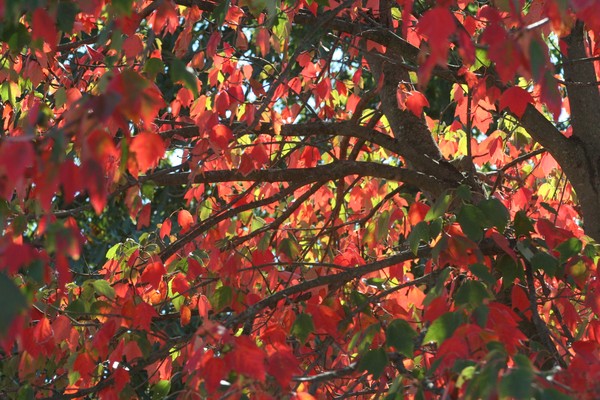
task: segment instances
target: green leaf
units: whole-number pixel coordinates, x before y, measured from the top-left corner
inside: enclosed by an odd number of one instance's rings
[[[20,312],[28,307],[27,300],[17,285],[6,275],[0,272],[0,333],[4,333],[7,331],[14,319]]]
[[[291,260],[296,260],[300,253],[300,248],[297,242],[290,238],[283,238],[279,244],[278,249],[279,252],[287,256]]]
[[[482,201],[476,206],[482,213],[484,217],[483,221],[490,227],[496,227],[501,234],[505,229],[509,221],[510,217],[509,211],[507,209],[498,199],[494,198],[490,198]]]
[[[495,286],[496,280],[490,272],[488,267],[482,264],[474,264],[468,267],[475,276],[484,282],[490,287]]]
[[[540,205],[542,207],[551,213],[555,215],[559,214],[558,213],[558,212],[555,208],[551,206],[547,203],[545,202],[541,202]]]
[[[466,236],[475,242],[479,242],[483,237],[484,233],[482,224],[486,217],[484,213],[478,208],[470,204],[466,204],[461,207],[460,213],[457,216],[457,220]]]
[[[462,370],[457,380],[456,385],[459,389],[460,388],[468,381],[472,379],[475,374],[476,369],[475,366],[471,365],[472,366],[468,366]]]
[[[436,284],[429,290],[423,302],[424,305],[427,306],[436,298],[440,296],[444,292],[446,280],[447,280],[451,269],[447,268],[440,272],[436,280]]]
[[[93,281],[92,284],[96,292],[97,293],[106,297],[112,300],[113,299],[115,298],[115,291],[114,289],[107,281],[98,279]]]
[[[307,339],[310,334],[315,330],[313,321],[311,316],[304,313],[300,313],[297,317],[291,329],[290,333],[300,340],[303,344]]]
[[[515,215],[514,222],[514,226],[515,232],[517,237],[524,236],[529,236],[529,232],[534,232],[534,228],[532,223],[530,219],[529,219],[524,211],[518,211]]]
[[[429,222],[444,215],[452,199],[451,195],[447,194],[441,196],[430,209],[425,216],[424,221]]]
[[[366,371],[370,374],[372,374],[374,379],[378,379],[380,377],[389,361],[387,354],[383,348],[378,349],[370,350],[359,360],[357,367],[360,370]]]
[[[359,332],[362,339],[357,348],[359,354],[363,354],[367,352],[371,346],[375,335],[379,334],[381,330],[381,325],[377,323],[371,325],[366,329],[363,332]]]
[[[221,26],[223,23],[228,10],[230,5],[230,0],[226,0],[218,2],[211,15],[214,19],[217,26]]]
[[[120,247],[121,247],[121,243],[117,243],[110,248],[109,249],[106,254],[106,258],[110,260],[113,260],[117,258],[117,253]]]
[[[62,1],[58,3],[57,16],[57,24],[60,30],[64,32],[69,33],[73,30],[73,27],[76,15],[78,14],[79,10],[75,3],[68,1]]]
[[[494,266],[500,273],[502,277],[503,281],[503,289],[511,286],[516,278],[524,276],[523,271],[511,257],[507,255],[503,255],[498,257],[494,265]]]
[[[175,83],[181,83],[188,89],[197,97],[198,95],[198,89],[197,84],[198,80],[195,74],[192,69],[187,67],[181,60],[177,59],[171,60],[169,71],[171,78]]]
[[[393,346],[397,351],[407,357],[413,357],[414,349],[414,340],[417,334],[406,320],[396,319],[389,324],[386,330],[386,341],[389,346]]]
[[[456,196],[466,202],[470,202],[472,198],[472,193],[469,186],[464,184],[456,188]]]
[[[35,399],[35,392],[31,385],[29,383],[25,383],[18,391],[16,399],[19,400],[31,400]]]
[[[164,65],[163,61],[157,58],[153,57],[154,58],[149,58],[144,65],[143,71],[151,78],[154,79],[160,73],[164,73]]]
[[[212,301],[211,302],[214,309],[218,312],[226,307],[230,306],[233,296],[233,292],[231,287],[227,286],[221,286],[215,291],[212,297]]]
[[[559,262],[556,258],[549,254],[545,252],[541,251],[542,252],[535,253],[531,259],[530,262],[533,267],[537,269],[541,269],[545,272],[550,276],[556,276],[559,266]]]
[[[480,282],[472,280],[465,280],[460,286],[456,294],[455,299],[456,304],[461,305],[468,306],[471,308],[475,308],[482,304],[483,300],[490,297],[484,285]]]
[[[530,60],[531,66],[531,71],[535,80],[539,80],[541,78],[546,66],[546,62],[547,46],[545,49],[540,42],[536,40],[531,40],[529,47]]]
[[[546,400],[572,400],[573,398],[552,388],[547,388],[543,390],[541,394],[538,398]]]
[[[391,215],[389,211],[386,210],[380,213],[376,221],[376,239],[380,242],[386,239],[389,234],[390,230],[390,225],[389,223]]]
[[[445,340],[451,336],[461,323],[462,321],[460,314],[450,312],[444,314],[435,320],[428,329],[423,342],[426,343],[435,342],[439,345]]]
[[[560,262],[563,263],[567,261],[571,257],[581,252],[583,247],[581,241],[576,238],[571,238],[559,244],[555,249],[560,253]]]
[[[517,399],[530,399],[533,391],[532,384],[534,373],[529,360],[524,355],[518,354],[513,358],[517,366],[513,368],[506,374],[501,379],[499,387],[499,394],[501,399],[506,398]]]
[[[472,315],[475,320],[480,327],[485,328],[486,325],[488,320],[489,312],[489,308],[486,304],[481,304],[472,311]]]
[[[491,62],[487,55],[488,51],[485,49],[481,48],[477,48],[476,51],[475,55],[476,57],[475,62],[471,68],[472,71],[476,71],[483,67],[489,67],[491,64]]]
[[[418,249],[421,241],[428,243],[430,239],[429,233],[429,229],[428,225],[425,221],[421,221],[415,225],[412,229],[407,239],[410,248],[413,254],[417,255]]]
[[[152,399],[163,399],[169,394],[171,387],[171,382],[168,380],[161,380],[152,386]]]
[[[113,0],[112,5],[115,11],[119,14],[125,15],[129,15],[132,13],[133,7],[132,9],[133,1],[134,0]]]

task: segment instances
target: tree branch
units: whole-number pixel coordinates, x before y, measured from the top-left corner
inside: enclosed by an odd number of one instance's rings
[[[307,184],[323,180],[333,180],[352,175],[366,176],[408,183],[428,191],[437,192],[452,187],[458,186],[460,182],[443,182],[424,173],[403,168],[371,162],[339,161],[310,168],[270,169],[253,171],[245,175],[236,170],[226,170],[206,171],[197,174],[192,182],[189,181],[190,173],[184,172],[158,176],[151,175],[139,178],[141,182],[152,181],[159,185],[167,186],[184,185],[191,183],[216,183],[241,181],[252,182],[300,182]]]
[[[571,116],[571,123],[573,127],[573,135],[577,136],[584,142],[593,148],[597,148],[600,138],[600,126],[597,122],[597,118],[600,113],[600,93],[597,86],[590,86],[573,84],[572,82],[595,82],[597,79],[593,62],[587,63],[574,63],[566,62],[564,66],[565,84],[567,88],[569,100]],[[578,20],[568,36],[563,39],[567,46],[567,57],[574,60],[584,58],[588,56],[585,46],[586,44],[584,24]]]

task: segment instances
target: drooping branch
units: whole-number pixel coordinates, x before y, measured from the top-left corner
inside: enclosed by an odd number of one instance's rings
[[[223,220],[229,219],[242,212],[271,204],[275,202],[280,201],[289,196],[306,183],[301,182],[284,189],[269,197],[242,205],[234,208],[227,209],[227,210],[212,216],[193,227],[190,231],[168,246],[160,253],[160,258],[165,261],[186,245],[203,233],[207,231]]]
[[[427,245],[419,246],[415,255],[411,249],[404,249],[398,253],[381,260],[352,268],[345,271],[334,274],[321,276],[284,289],[269,296],[254,304],[239,314],[226,321],[225,325],[230,328],[234,328],[243,324],[245,333],[249,332],[249,328],[248,321],[252,321],[256,315],[266,308],[275,307],[279,301],[299,293],[318,287],[333,284],[343,284],[373,272],[410,260],[426,257],[430,255],[433,248]],[[480,243],[479,249],[483,255],[492,255],[505,252],[490,240],[485,240]],[[399,290],[404,287],[408,287],[415,284],[416,280],[399,285],[395,290]],[[422,279],[431,279],[427,276]],[[423,282],[419,279],[417,283]]]
[[[278,302],[288,297],[314,288],[331,284],[347,283],[366,274],[370,273],[413,259],[424,257],[431,253],[431,249],[429,246],[421,246],[418,250],[416,255],[410,250],[406,250],[382,260],[355,267],[339,273],[321,276],[284,289],[275,293],[268,297],[254,304],[239,314],[227,321],[225,325],[230,328],[245,324],[245,331],[248,331],[246,322],[253,320],[258,313],[267,308],[276,306]],[[408,282],[403,285],[410,285],[413,283]]]

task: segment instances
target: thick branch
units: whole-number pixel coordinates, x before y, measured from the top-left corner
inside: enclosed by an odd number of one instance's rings
[[[289,124],[281,126],[281,136],[312,136],[337,135],[347,137],[354,137],[366,140],[372,143],[376,144],[403,157],[406,149],[395,139],[383,133],[365,126],[358,125],[350,121],[336,122],[314,122],[298,124]]]
[[[520,120],[521,125],[525,128],[535,141],[539,143],[550,152],[559,164],[563,165],[572,161],[574,145],[564,136],[560,132],[551,122],[532,105],[528,104],[525,112]]]
[[[597,122],[598,115],[600,115],[600,93],[597,86],[580,85],[577,83],[584,83],[595,82],[597,79],[593,62],[583,63],[571,63],[567,60],[564,64],[565,82],[567,88],[569,100],[571,116],[571,123],[573,127],[573,134],[578,137],[585,143],[595,147],[599,146],[600,134],[600,126]],[[575,60],[587,57],[584,25],[582,21],[577,21],[571,32],[564,40],[567,45],[567,56],[569,60]]]
[[[325,180],[334,180],[353,175],[366,176],[404,182],[432,192],[438,192],[449,187],[457,187],[459,183],[444,182],[420,172],[393,166],[370,162],[340,161],[311,168],[270,169],[253,171],[245,175],[236,170],[225,170],[207,171],[196,175],[193,182],[189,182],[190,173],[186,172],[157,176],[150,176],[139,179],[144,182],[150,180],[160,185],[166,186],[175,185],[185,185],[191,183],[214,183],[242,181],[259,182],[301,182],[305,184]]]

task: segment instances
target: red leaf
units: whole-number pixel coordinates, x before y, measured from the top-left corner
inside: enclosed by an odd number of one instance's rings
[[[329,95],[331,91],[331,84],[329,79],[323,79],[317,84],[316,88],[316,92],[320,99],[325,100]]]
[[[229,108],[231,103],[229,93],[228,95],[227,91],[224,90],[222,91],[216,95],[215,102],[215,108],[216,112],[220,115],[225,115],[226,112]]]
[[[209,393],[216,391],[220,386],[221,380],[226,377],[227,371],[225,361],[221,358],[212,357],[206,361],[203,370],[203,376],[205,381],[206,389]]]
[[[269,356],[267,360],[267,372],[276,379],[280,386],[285,389],[289,386],[293,375],[298,372],[299,361],[294,355],[289,347],[277,343],[273,348],[275,350]]]
[[[125,55],[128,59],[133,59],[143,53],[144,46],[140,37],[134,34],[128,37],[123,43],[122,48]]]
[[[187,232],[193,224],[194,222],[193,216],[191,215],[189,211],[185,210],[181,210],[178,214],[177,221],[178,219],[178,223],[181,227],[181,233],[183,234]]]
[[[300,160],[303,161],[305,167],[312,167],[316,166],[318,162],[321,158],[321,155],[318,149],[312,146],[306,146],[300,156]]]
[[[154,289],[158,289],[163,277],[166,272],[166,270],[162,262],[156,261],[157,262],[152,262],[147,265],[144,270],[141,276],[141,280],[150,284]]]
[[[420,92],[416,91],[412,91],[408,97],[405,103],[406,108],[412,112],[412,113],[418,117],[422,116],[424,106],[425,107],[429,107],[429,103],[426,97]]]
[[[266,377],[265,362],[265,354],[262,350],[258,348],[254,341],[250,338],[246,336],[235,337],[235,348],[226,355],[225,360],[230,369],[254,379],[264,382]]]
[[[26,243],[22,244],[10,243],[0,252],[0,259],[1,263],[0,270],[5,269],[12,275],[17,273],[21,267],[26,266],[36,258],[36,251],[32,246]]]
[[[430,208],[429,206],[423,203],[419,202],[414,202],[410,207],[408,213],[408,217],[409,223],[413,226],[424,220],[425,217]]]
[[[506,90],[505,90],[500,99],[500,110],[507,108],[518,117],[522,117],[525,111],[528,103],[533,103],[533,99],[530,93],[523,89],[516,86],[514,86]]]
[[[5,199],[10,200],[16,187],[20,186],[24,180],[26,169],[34,164],[34,151],[31,142],[27,141],[18,141],[6,140],[0,146],[0,196]],[[6,180],[1,178],[6,177]]]
[[[160,228],[159,235],[160,238],[163,239],[168,236],[169,236],[171,231],[172,225],[170,218],[166,218],[168,219],[165,219]]]
[[[56,50],[57,40],[57,31],[54,20],[50,16],[46,10],[37,6],[33,13],[31,26],[32,30],[32,36],[33,40],[40,39],[49,44],[52,50]]]
[[[144,227],[148,227],[150,225],[151,209],[151,204],[147,204],[145,205],[144,205],[139,213],[137,223],[137,229],[139,230]]]
[[[80,377],[82,378],[84,383],[88,383],[92,377],[92,373],[97,366],[97,365],[87,351],[79,354],[76,359],[73,365],[73,370],[79,372]]]
[[[437,64],[441,64],[445,65],[447,60],[447,53],[450,46],[449,37],[455,30],[455,21],[451,12],[445,7],[435,7],[425,13],[419,21],[417,27],[419,33],[427,37],[430,50],[429,59],[420,67],[419,82],[420,85],[426,85],[429,79],[433,67]]]
[[[185,275],[181,273],[177,273],[173,279],[172,278],[171,284],[172,292],[187,295],[189,294],[187,293],[190,288],[189,282],[187,280]]]
[[[119,392],[124,388],[126,384],[130,382],[130,376],[129,371],[121,367],[118,367],[113,374],[114,382],[114,386],[113,386],[117,392]]]
[[[133,316],[132,327],[136,329],[141,329],[149,331],[151,327],[152,318],[158,316],[158,314],[154,308],[149,303],[141,302],[135,306],[135,312]]]
[[[33,338],[37,344],[41,344],[46,342],[50,340],[53,336],[53,331],[49,320],[44,316],[36,325],[33,330]]]
[[[255,170],[255,165],[251,156],[247,153],[243,153],[241,156],[240,164],[238,168],[238,170],[243,176],[247,176],[247,175]]]
[[[133,153],[134,159],[135,160],[134,164],[129,163],[129,171],[136,177],[138,172],[145,172],[149,169],[157,166],[165,151],[165,145],[161,137],[156,134],[144,132],[134,137],[129,147],[130,152]]]
[[[233,135],[231,130],[227,126],[220,124],[216,124],[209,132],[209,140],[211,144],[219,150],[223,150],[227,149],[230,141],[233,140]]]
[[[204,269],[201,265],[195,258],[191,257],[189,257],[187,261],[188,261],[188,265],[187,276],[188,280],[193,281],[199,276],[203,274]]]
[[[216,53],[217,47],[221,40],[221,35],[219,31],[215,30],[211,35],[208,42],[206,50],[206,54],[209,58],[213,57]]]

